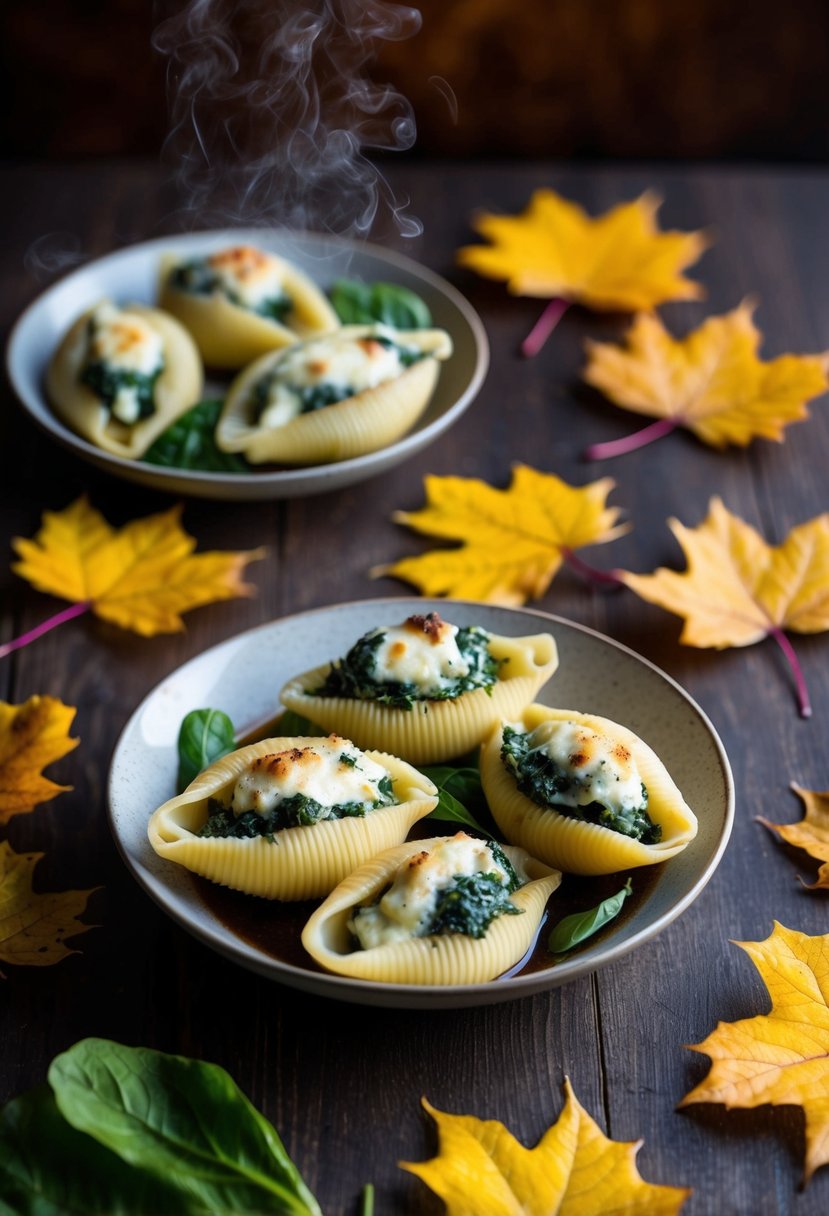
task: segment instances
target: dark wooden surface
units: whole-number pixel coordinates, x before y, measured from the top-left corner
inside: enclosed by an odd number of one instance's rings
[[[44,692],[77,706],[78,749],[49,771],[74,790],[9,825],[13,847],[43,850],[39,888],[100,887],[85,918],[99,926],[76,941],[81,952],[53,968],[10,968],[0,990],[1,1099],[41,1081],[51,1057],[83,1036],[102,1035],[222,1063],[275,1124],[326,1213],[353,1213],[363,1182],[378,1184],[378,1213],[437,1213],[442,1206],[395,1164],[432,1155],[436,1137],[418,1102],[423,1093],[440,1108],[500,1119],[531,1145],[562,1109],[562,1080],[568,1074],[583,1104],[614,1139],[645,1138],[639,1165],[647,1180],[695,1187],[688,1216],[824,1213],[829,1205],[829,1169],[799,1193],[803,1117],[793,1108],[730,1113],[713,1106],[676,1114],[675,1104],[706,1072],[706,1061],[682,1047],[701,1040],[716,1024],[766,1010],[767,997],[749,961],[728,939],[765,939],[775,919],[808,933],[827,930],[826,898],[802,891],[795,877],[814,868],[777,844],[753,817],[798,818],[790,780],[818,790],[829,785],[829,638],[818,636],[795,641],[811,687],[814,718],[797,718],[789,676],[773,643],[718,654],[679,647],[679,621],[625,593],[598,593],[564,570],[539,605],[610,634],[662,666],[697,698],[723,737],[737,781],[737,826],[722,865],[698,901],[656,941],[590,978],[520,1003],[430,1016],[346,1006],[298,994],[234,967],[173,926],[139,889],[119,859],[106,822],[106,776],[112,748],[132,708],[164,675],[217,641],[286,612],[404,590],[390,581],[369,582],[367,568],[417,549],[419,542],[390,523],[392,509],[421,506],[424,473],[475,475],[505,486],[512,461],[522,460],[580,485],[606,472],[618,479],[612,498],[635,524],[631,534],[586,556],[643,572],[681,559],[663,519],[699,523],[713,492],[776,543],[794,525],[826,509],[829,426],[825,401],[779,445],[757,440],[747,451],[714,452],[683,432],[601,468],[580,461],[584,445],[628,433],[637,423],[578,387],[583,337],[619,335],[625,321],[572,310],[539,358],[523,362],[515,352],[539,307],[453,268],[453,251],[469,239],[468,214],[478,205],[518,211],[533,187],[547,183],[599,210],[650,187],[663,193],[666,226],[709,227],[717,241],[696,272],[708,289],[708,305],[669,306],[663,313],[679,330],[756,293],[767,355],[829,347],[829,183],[824,175],[785,172],[440,165],[399,171],[426,231],[407,251],[457,283],[480,311],[492,342],[492,370],[477,403],[441,442],[397,470],[360,487],[304,501],[243,505],[189,501],[183,519],[203,548],[269,546],[269,559],[252,570],[259,596],[193,612],[182,635],[143,640],[87,617],[74,621],[1,664],[0,697],[15,703]],[[42,285],[25,256],[44,233],[74,233],[88,257],[170,229],[172,201],[151,167],[5,169],[2,194],[6,244],[0,308],[6,326]],[[0,454],[4,537],[34,534],[44,508],[63,508],[83,489],[114,524],[164,508],[166,497],[114,481],[64,454],[31,425],[5,390]],[[9,549],[0,567],[3,641],[44,619],[60,607],[11,574]]]

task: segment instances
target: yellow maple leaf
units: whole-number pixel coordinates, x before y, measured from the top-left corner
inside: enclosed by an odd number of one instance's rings
[[[70,788],[56,784],[43,776],[41,770],[49,764],[61,758],[78,745],[78,739],[68,735],[76,710],[49,696],[32,696],[24,704],[16,706],[0,701],[0,823],[5,823],[12,815],[30,811],[39,804]]]
[[[544,298],[558,297],[599,310],[627,310],[650,309],[667,300],[700,298],[702,287],[680,273],[697,260],[709,243],[701,232],[660,232],[655,221],[660,199],[649,191],[631,203],[621,204],[593,219],[582,207],[549,189],[535,190],[524,213],[515,217],[483,213],[473,219],[473,227],[492,244],[462,247],[458,252],[458,262],[488,277],[505,280],[512,294]]]
[[[76,917],[83,913],[92,890],[36,893],[32,889],[33,870],[43,854],[37,853],[17,854],[6,840],[0,843],[0,960],[10,964],[42,966],[51,965],[76,952],[65,945],[65,940],[95,927],[78,921]]]
[[[680,340],[673,339],[655,314],[638,313],[626,337],[626,347],[587,340],[588,361],[583,378],[621,407],[661,420],[632,436],[588,448],[587,459],[597,459],[633,450],[682,425],[708,444],[721,449],[729,444],[746,445],[756,436],[782,441],[785,425],[809,416],[805,402],[827,391],[827,355],[783,355],[764,364],[757,356],[761,336],[752,319],[754,304],[746,301],[730,313],[706,319],[702,325]]]
[[[37,589],[76,603],[78,612],[87,607],[103,619],[146,636],[183,629],[181,613],[200,605],[253,593],[253,588],[241,580],[246,563],[263,557],[265,551],[192,553],[197,542],[180,527],[180,507],[114,528],[83,497],[61,512],[44,512],[42,529],[33,540],[17,538],[11,543],[20,559],[12,568]]]
[[[440,1155],[424,1163],[401,1163],[401,1167],[416,1175],[445,1202],[448,1216],[620,1216],[673,1216],[691,1193],[689,1189],[649,1184],[640,1177],[634,1160],[642,1142],[619,1143],[608,1139],[577,1101],[569,1081],[565,1080],[566,1103],[561,1116],[533,1149],[524,1148],[499,1121],[483,1121],[471,1116],[451,1115],[435,1110],[424,1098],[423,1103],[438,1125]]]
[[[729,1108],[752,1108],[768,1104],[801,1106],[806,1120],[805,1182],[829,1159],[829,959],[829,935],[811,936],[788,929],[776,922],[771,936],[762,942],[735,942],[749,955],[766,986],[773,1006],[770,1013],[730,1023],[720,1023],[710,1036],[690,1049],[709,1055],[712,1061],[710,1073],[679,1104],[683,1107],[697,1103],[720,1103]]]
[[[606,498],[615,483],[606,477],[577,489],[557,477],[517,464],[510,487],[503,491],[475,478],[427,476],[424,481],[428,506],[417,512],[394,512],[393,519],[428,535],[461,542],[459,549],[434,551],[373,569],[372,576],[391,575],[416,585],[423,594],[463,598],[506,605],[518,605],[544,594],[564,560],[572,561],[575,548],[610,541],[627,530],[627,525],[617,525],[618,509],[606,507]]]
[[[784,628],[807,634],[829,629],[829,512],[792,529],[781,546],[771,546],[749,525],[729,512],[716,496],[710,502],[708,518],[695,529],[687,528],[674,518],[667,521],[688,559],[685,573],[660,568],[650,576],[618,571],[620,579],[640,597],[684,618],[685,624],[679,641],[690,646],[719,648],[748,646],[770,636],[778,642],[792,668],[804,717],[811,713],[802,673]]]
[[[820,866],[816,882],[808,886],[808,890],[829,889],[829,791],[820,792],[807,790],[793,784],[792,788],[804,803],[804,816],[800,821],[789,824],[775,824],[761,816],[757,817],[759,822],[779,835],[786,843],[804,850],[812,857],[824,863]]]

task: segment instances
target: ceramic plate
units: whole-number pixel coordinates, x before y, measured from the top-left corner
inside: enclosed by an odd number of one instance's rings
[[[237,962],[278,981],[313,993],[359,1003],[424,1009],[488,1004],[526,996],[575,979],[644,944],[683,912],[699,894],[718,865],[732,828],[733,790],[729,764],[721,743],[705,714],[671,678],[627,648],[583,626],[540,612],[417,598],[368,601],[337,605],[278,620],[232,638],[188,662],[151,692],[130,719],[114,752],[109,785],[111,826],[126,863],[140,883],[165,911],[202,941]],[[216,707],[230,714],[240,738],[275,715],[278,691],[290,677],[345,653],[357,638],[376,625],[398,623],[412,613],[435,609],[460,625],[477,623],[494,633],[517,636],[547,631],[555,634],[561,665],[538,699],[548,704],[602,715],[626,724],[652,746],[665,763],[699,820],[699,834],[683,853],[663,865],[634,871],[636,888],[631,908],[588,947],[558,963],[543,954],[531,969],[486,984],[432,987],[365,982],[322,973],[294,943],[287,951],[270,951],[257,944],[256,936],[234,929],[215,893],[244,908],[243,919],[278,927],[290,907],[224,891],[159,858],[149,846],[146,829],[151,812],[175,793],[177,733],[183,716],[193,708]],[[593,906],[598,880],[564,879],[582,885],[580,907]],[[609,881],[614,891],[622,884],[617,877]]]
[[[359,482],[391,468],[428,445],[456,421],[478,393],[488,366],[488,343],[479,317],[461,294],[446,281],[408,257],[373,245],[334,237],[268,229],[256,230],[237,229],[166,237],[135,245],[89,263],[46,290],[20,317],[10,337],[7,358],[10,381],[23,406],[41,428],[75,454],[117,476],[175,494],[227,500],[257,500],[295,497],[319,493]],[[437,389],[424,415],[409,434],[387,448],[364,456],[322,466],[245,474],[211,473],[163,468],[110,455],[74,434],[53,413],[44,397],[43,382],[48,360],[66,330],[82,312],[106,296],[120,303],[156,301],[160,256],[169,251],[192,257],[237,243],[250,243],[290,259],[325,289],[339,277],[398,283],[413,290],[428,303],[436,326],[448,330],[455,348],[451,359],[442,364]],[[204,394],[221,395],[222,387],[208,383]]]

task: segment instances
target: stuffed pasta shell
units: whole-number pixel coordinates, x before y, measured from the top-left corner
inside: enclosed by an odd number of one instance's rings
[[[339,461],[384,448],[407,432],[426,408],[439,376],[439,361],[448,358],[452,350],[450,337],[442,330],[399,331],[380,324],[348,326],[290,348],[263,356],[242,372],[231,385],[216,431],[217,445],[226,452],[241,452],[253,465],[268,462],[293,465],[310,465]]]
[[[516,722],[499,724],[483,747],[480,766],[483,789],[495,820],[507,839],[565,872],[596,875],[665,861],[679,853],[697,834],[697,820],[661,760],[642,739],[625,727],[603,717],[531,704]]]
[[[77,434],[114,455],[137,459],[171,423],[200,399],[203,385],[203,366],[192,337],[176,319],[160,310],[133,303],[121,309],[105,299],[77,319],[60,344],[47,369],[46,382],[47,395],[54,410]]]
[[[302,933],[303,946],[319,965],[340,975],[390,983],[435,984],[465,984],[489,981],[518,963],[530,949],[542,920],[547,901],[560,882],[561,875],[520,850],[458,833],[454,836],[409,842],[373,858],[343,881],[311,917]]]
[[[400,625],[374,628],[357,641],[344,657],[295,677],[281,689],[280,699],[289,708],[329,730],[341,730],[363,747],[375,747],[405,756],[415,764],[433,764],[461,755],[482,741],[499,719],[518,715],[553,674],[558,662],[556,643],[550,634],[511,638],[491,634],[476,625],[459,628],[434,613],[411,616]]]
[[[152,816],[148,828],[151,846],[161,856],[207,878],[240,891],[281,900],[313,899],[325,895],[364,860],[404,839],[413,823],[426,815],[438,804],[434,785],[404,761],[378,752],[363,752],[347,740],[333,734],[327,738],[271,738],[243,748],[213,763],[180,795],[163,804]]]
[[[340,321],[324,294],[309,277],[281,258],[248,245],[238,245],[198,258],[167,257],[162,261],[161,306],[177,317],[191,332],[208,366],[238,370],[266,353],[337,328]]]

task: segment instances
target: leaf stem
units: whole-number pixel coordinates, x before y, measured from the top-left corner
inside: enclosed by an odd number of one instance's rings
[[[375,1194],[374,1187],[371,1183],[364,1185],[361,1195],[359,1216],[374,1216],[374,1202]]]
[[[795,651],[789,639],[780,627],[775,626],[769,630],[769,634],[778,644],[789,664],[795,681],[799,709],[801,717],[807,718],[812,716],[812,708],[804,675]]]
[[[573,550],[565,546],[561,546],[561,553],[564,560],[576,571],[589,581],[603,586],[619,588],[625,585],[623,579],[614,571],[603,571],[591,565],[578,556]]]
[[[659,419],[640,430],[624,438],[609,442],[591,445],[584,451],[584,460],[600,460],[621,455],[645,446],[671,432],[681,424],[681,419],[675,417]]]
[[[549,301],[534,327],[520,345],[521,353],[528,358],[533,357],[538,354],[568,308],[570,302],[560,297],[555,297]]]
[[[88,611],[92,605],[89,601],[83,601],[72,605],[20,636],[0,646],[0,659],[25,646],[50,630]]]

